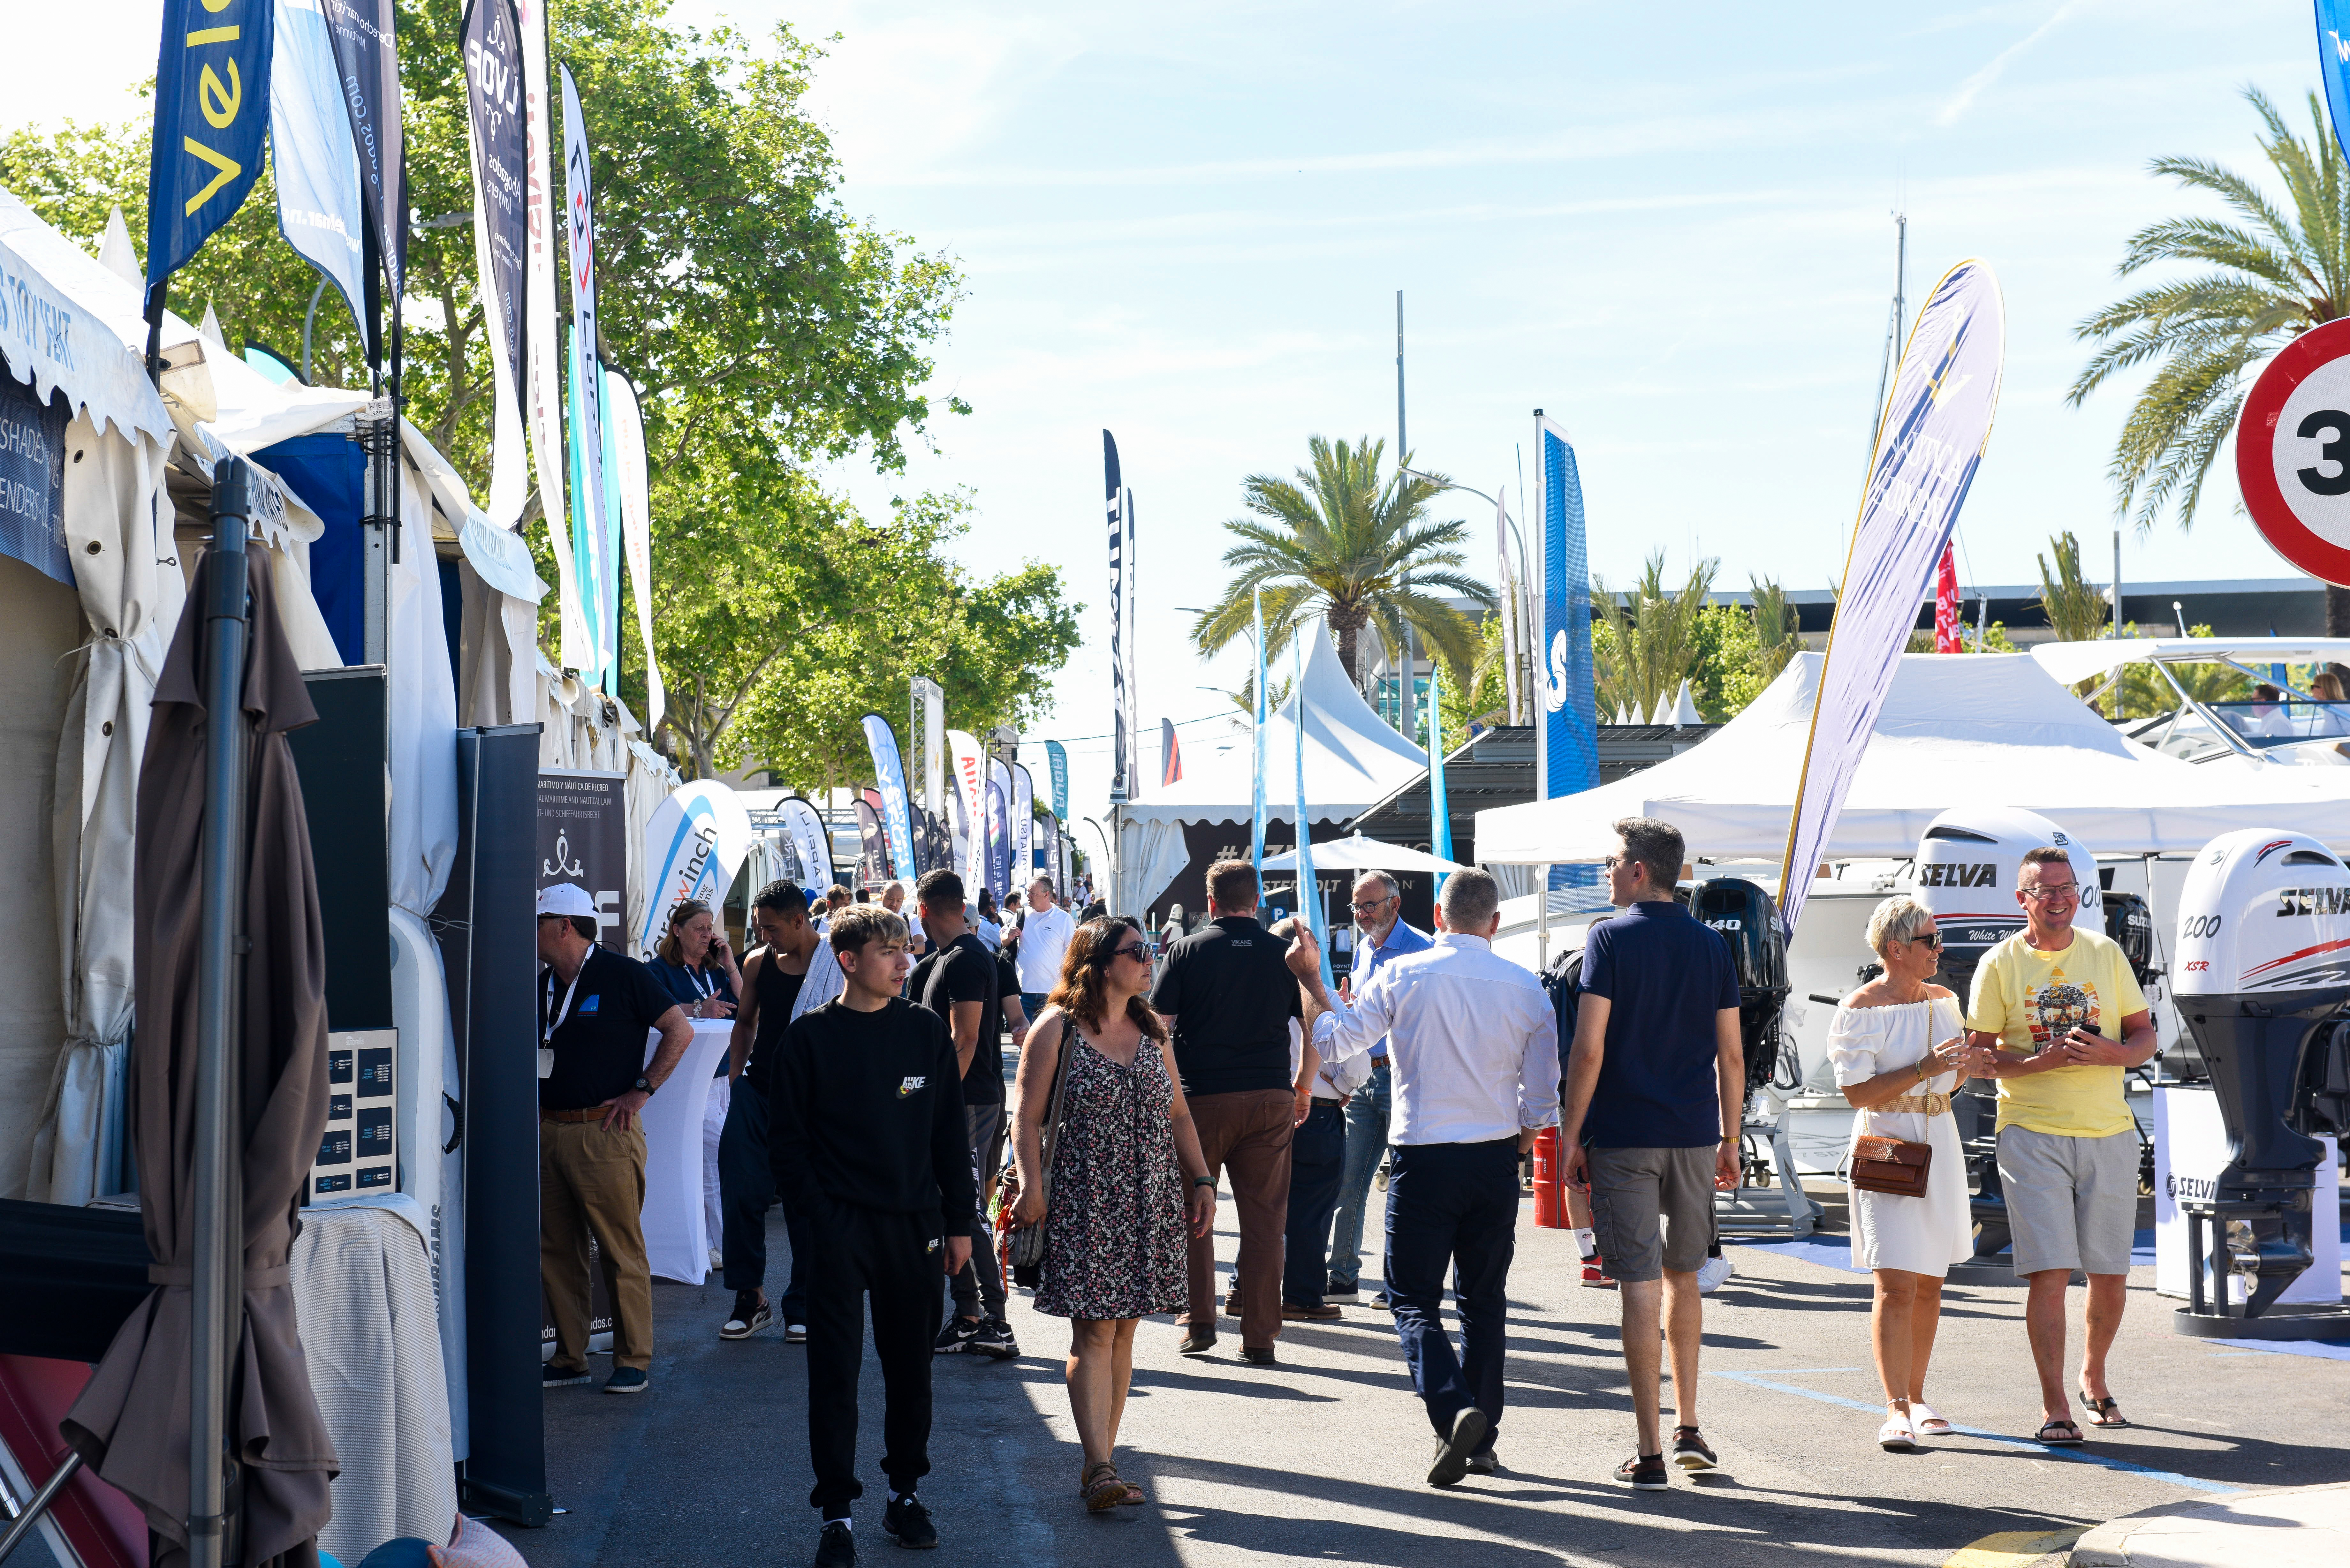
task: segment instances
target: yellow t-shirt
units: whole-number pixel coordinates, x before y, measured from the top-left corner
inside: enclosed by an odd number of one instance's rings
[[[2071,944],[2060,951],[2043,951],[2028,946],[2022,932],[1993,946],[1976,971],[1966,1023],[1970,1030],[1998,1033],[2005,1052],[2031,1055],[2078,1025],[2112,1039],[2121,1039],[2121,1020],[2148,1007],[2119,945],[2099,932],[2075,928]],[[2136,1124],[2124,1101],[2124,1067],[2082,1064],[1997,1080],[1998,1127],[2017,1126],[2049,1136],[2098,1137],[2133,1130]]]

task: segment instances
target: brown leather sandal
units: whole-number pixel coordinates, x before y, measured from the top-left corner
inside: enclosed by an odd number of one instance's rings
[[[1096,1513],[1109,1511],[1124,1503],[1129,1488],[1118,1477],[1112,1463],[1101,1460],[1087,1468],[1082,1476],[1082,1494],[1088,1511]]]

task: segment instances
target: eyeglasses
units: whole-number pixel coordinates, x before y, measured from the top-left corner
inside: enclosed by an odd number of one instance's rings
[[[1609,872],[1637,869],[1642,863],[1627,856],[1609,855],[1604,862],[1604,868]]]
[[[1107,956],[1108,961],[1122,957],[1148,958],[1149,950],[1146,943],[1139,941],[1133,941],[1112,950]]]
[[[2079,893],[2079,886],[2075,883],[2066,883],[2019,889],[2022,897],[2034,902],[2061,901],[2076,898]]]
[[[1391,894],[1369,902],[1356,902],[1351,905],[1352,911],[1359,917],[1367,917],[1375,915],[1388,903],[1393,901],[1399,896]]]

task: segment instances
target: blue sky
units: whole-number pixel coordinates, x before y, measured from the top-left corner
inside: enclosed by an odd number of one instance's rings
[[[1242,659],[1195,660],[1175,606],[1208,603],[1243,475],[1302,462],[1309,434],[1395,436],[1394,291],[1406,291],[1410,435],[1419,462],[1482,489],[1517,484],[1514,452],[1540,405],[1578,438],[1596,570],[1626,578],[1649,549],[1720,557],[1723,587],[1761,573],[1811,588],[1834,578],[1857,493],[1894,267],[1894,210],[1909,214],[1911,300],[1963,255],[1984,256],[2002,278],[2008,316],[2002,407],[1960,526],[1963,583],[2029,582],[2050,534],[2073,528],[2102,580],[2114,511],[2105,470],[2128,387],[2067,409],[2063,393],[2085,357],[2072,325],[2122,289],[2113,268],[2131,231],[2196,203],[2146,175],[2150,157],[2183,152],[2262,171],[2244,85],[2265,88],[2298,125],[2315,79],[2309,6],[2301,3],[1686,6],[1355,3],[1121,6],[921,0],[681,0],[679,16],[837,35],[811,106],[836,136],[851,210],[961,259],[969,290],[938,356],[938,386],[972,402],[898,479],[841,468],[829,476],[874,508],[911,489],[969,486],[979,508],[962,554],[976,567],[1053,560],[1087,606],[1087,638],[1036,735],[1090,736],[1107,729],[1106,570],[1100,528],[1099,430],[1116,431],[1142,528],[1141,691],[1147,725],[1214,713]],[[2126,540],[2124,575],[2139,580],[2286,575],[2234,506],[2228,466],[2196,531]],[[152,60],[84,57],[0,110],[9,121],[129,113],[120,90]],[[92,0],[15,25],[59,28],[56,59],[97,38],[152,36],[156,0]],[[1107,760],[1090,741],[1073,744],[1080,800],[1097,803]],[[1490,512],[1468,497],[1479,571],[1491,575]]]

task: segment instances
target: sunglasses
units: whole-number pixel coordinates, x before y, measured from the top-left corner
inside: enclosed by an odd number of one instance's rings
[[[1105,962],[1122,957],[1147,958],[1149,950],[1146,943],[1139,941],[1132,941],[1112,950],[1106,957]]]
[[[1910,941],[1927,946],[1931,950],[1939,951],[1942,946],[1942,940],[1938,931],[1921,934],[1909,939]]]

